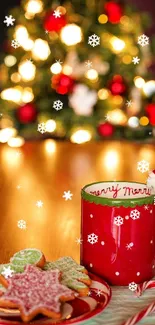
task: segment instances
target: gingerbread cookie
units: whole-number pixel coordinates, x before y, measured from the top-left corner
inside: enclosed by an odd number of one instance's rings
[[[18,252],[14,254],[12,258],[10,260],[11,264],[16,266],[22,270],[21,272],[23,271],[22,268],[24,268],[25,265],[29,264],[33,264],[37,266],[42,268],[44,265],[46,260],[43,254],[40,250],[33,248],[28,248],[30,249],[25,249]]]
[[[77,294],[73,291],[60,283],[61,272],[57,270],[44,271],[33,265],[27,265],[23,273],[14,274],[12,277],[7,280],[1,275],[0,277],[0,281],[7,289],[6,291],[0,299],[0,307],[17,308],[20,310],[21,317],[24,322],[28,322],[32,320],[36,315],[40,314],[56,319],[60,319],[61,315],[60,309],[62,301],[66,301],[73,300]]]
[[[89,287],[91,283],[91,279],[89,278],[87,270],[82,266],[78,264],[70,257],[63,257],[54,262],[46,262],[44,268],[45,270],[58,269],[62,272],[62,278],[61,283],[78,292],[80,296],[85,296],[87,295],[89,291]]]

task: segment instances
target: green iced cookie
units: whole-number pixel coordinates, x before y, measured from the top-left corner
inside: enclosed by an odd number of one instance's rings
[[[82,295],[86,295],[88,292],[88,286],[90,285],[91,281],[88,275],[85,273],[86,271],[84,267],[78,264],[70,257],[63,257],[54,262],[49,262],[45,263],[44,269],[47,270],[55,269],[59,269],[62,273],[61,283],[67,286],[72,289],[76,290],[77,291]]]
[[[43,267],[45,262],[45,258],[43,254],[40,250],[33,248],[29,248],[31,249],[25,249],[18,252],[14,254],[12,258],[10,260],[11,264],[12,264],[19,267],[23,267],[28,264],[33,264],[39,267]]]

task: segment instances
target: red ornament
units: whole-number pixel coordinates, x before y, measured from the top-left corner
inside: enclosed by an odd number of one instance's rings
[[[17,111],[17,117],[19,121],[20,122],[24,124],[31,123],[35,121],[37,116],[37,112],[35,106],[32,104],[28,103],[23,106],[19,107]]]
[[[61,16],[56,18],[53,14],[54,12],[55,11],[51,11],[49,12],[48,12],[45,18],[44,23],[44,29],[50,32],[50,31],[54,31],[57,32],[61,30],[61,28],[65,26],[67,22],[66,19],[65,15],[61,15]]]
[[[126,86],[123,79],[120,75],[115,75],[109,85],[109,89],[110,89],[112,94],[115,95],[122,95],[124,94],[126,90]]]
[[[63,74],[57,74],[59,75],[54,75],[51,80],[52,80],[52,89],[53,87],[56,91],[58,93],[63,95],[68,93],[68,92],[72,91],[73,87],[75,82],[74,79],[67,75]]]
[[[121,6],[117,3],[113,1],[109,1],[109,2],[105,4],[105,10],[108,17],[108,21],[114,24],[118,24],[119,23],[121,18],[123,14],[123,11]]]
[[[149,117],[150,124],[154,126],[155,124],[155,103],[151,103],[146,106],[146,111]]]
[[[105,123],[101,123],[98,127],[98,132],[101,136],[106,137],[111,137],[113,135],[114,131],[114,126],[111,124],[107,122]]]

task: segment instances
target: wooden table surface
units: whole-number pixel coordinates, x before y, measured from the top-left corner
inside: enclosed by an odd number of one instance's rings
[[[137,162],[144,159],[150,163],[150,169],[155,168],[155,146],[150,144],[141,144],[111,141],[88,143],[81,145],[77,145],[66,142],[56,142],[53,140],[45,140],[41,142],[27,142],[22,148],[11,148],[6,145],[0,145],[0,263],[6,263],[12,255],[18,250],[30,247],[35,247],[41,249],[47,258],[52,260],[65,255],[70,255],[79,262],[79,254],[80,248],[76,241],[80,236],[80,190],[85,184],[102,180],[125,180],[146,182],[147,173],[142,173],[137,170]],[[66,200],[62,198],[64,191],[68,191],[69,189],[73,195],[72,200]],[[19,220],[25,220],[27,226],[26,230],[18,228],[17,224]],[[43,203],[43,208],[38,208],[36,204],[40,199]]]

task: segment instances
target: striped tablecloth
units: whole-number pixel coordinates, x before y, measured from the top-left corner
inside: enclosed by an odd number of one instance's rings
[[[112,297],[111,301],[107,307],[102,314],[99,315],[86,322],[85,321],[85,325],[120,325],[130,317],[134,315],[138,312],[140,311],[148,305],[153,302],[155,302],[155,289],[151,289],[147,290],[143,293],[143,295],[138,298],[135,294],[126,287],[112,287]],[[152,313],[152,314],[139,322],[137,323],[140,324],[151,325],[155,325],[155,313]]]

